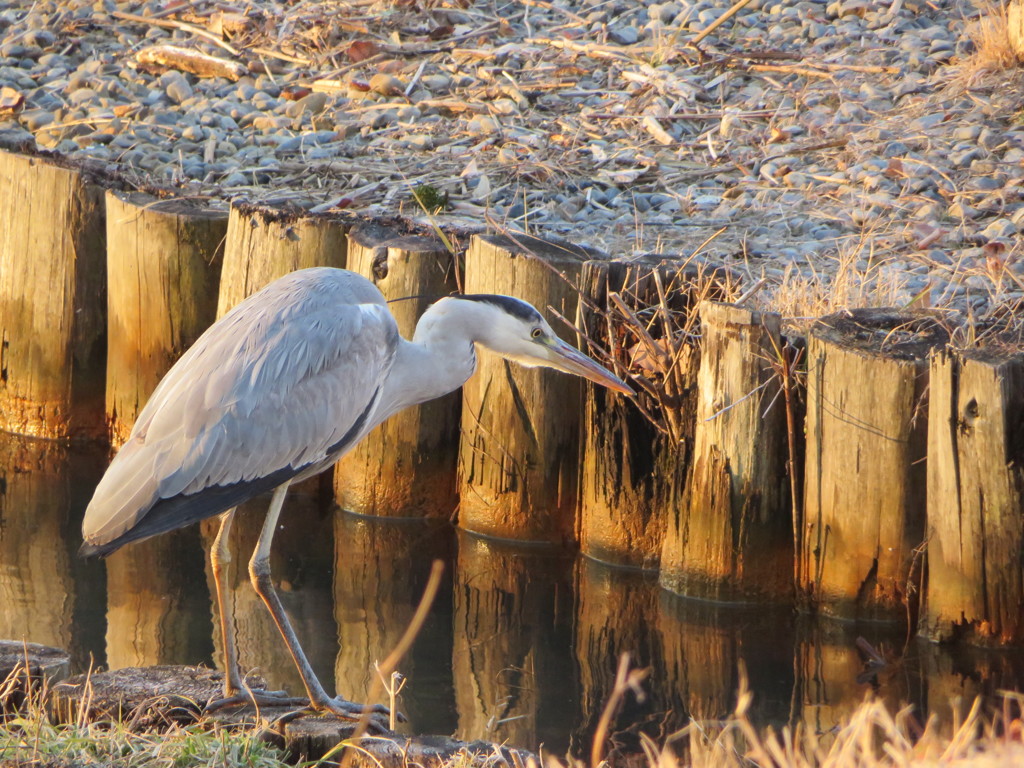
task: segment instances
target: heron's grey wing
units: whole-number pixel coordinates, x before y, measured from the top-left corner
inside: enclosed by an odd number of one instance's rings
[[[317,465],[361,433],[371,419],[378,392],[389,371],[399,338],[394,321],[383,304],[338,304],[321,292],[304,290],[266,294],[262,300],[240,305],[211,328],[168,374],[144,410],[131,437],[113,461],[86,512],[82,533],[93,550],[184,525],[217,513]]]

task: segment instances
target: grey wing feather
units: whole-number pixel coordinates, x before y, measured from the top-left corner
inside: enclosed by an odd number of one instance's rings
[[[160,500],[202,493],[204,489],[250,481],[290,468],[325,468],[337,457],[338,443],[361,417],[372,427],[366,413],[389,372],[398,342],[398,331],[380,293],[369,281],[347,272],[325,269],[296,272],[249,298],[211,327],[166,375],[143,410],[130,437],[101,480],[82,524],[87,544],[106,544],[128,531]],[[353,443],[367,430],[362,429],[348,442]]]

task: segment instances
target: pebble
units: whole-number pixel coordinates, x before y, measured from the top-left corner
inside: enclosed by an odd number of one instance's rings
[[[14,114],[0,115],[0,141],[27,141],[73,155],[108,158],[141,179],[198,186],[209,196],[280,196],[283,178],[315,206],[356,186],[371,190],[358,203],[369,216],[394,214],[403,173],[454,179],[469,205],[489,206],[509,222],[521,218],[619,255],[638,248],[645,225],[668,252],[687,252],[726,226],[705,253],[764,253],[755,269],[781,276],[784,267],[814,276],[844,242],[903,243],[909,226],[942,228],[945,234],[917,259],[882,266],[900,272],[916,293],[931,279],[933,295],[980,302],[981,292],[963,290],[949,270],[972,244],[994,240],[1016,241],[1024,229],[1024,135],[1011,94],[981,77],[965,95],[946,88],[958,60],[970,55],[969,23],[951,0],[927,5],[871,0],[754,0],[709,36],[709,48],[770,49],[796,57],[778,60],[781,72],[757,73],[688,66],[668,57],[680,35],[710,26],[733,6],[733,0],[641,0],[633,4],[572,3],[584,21],[568,30],[562,6],[532,6],[528,17],[508,16],[499,35],[466,44],[465,54],[412,61],[343,62],[338,92],[300,91],[323,74],[318,68],[267,59],[269,68],[234,82],[171,71],[156,75],[129,67],[131,49],[177,39],[181,32],[119,21],[111,12],[153,13],[152,2],[129,8],[122,0],[69,0],[65,7],[43,0],[30,11],[0,8],[0,85],[15,89],[25,102]],[[610,60],[522,42],[527,36],[637,47],[641,56]],[[324,165],[360,163],[349,187]],[[654,116],[673,141],[659,144],[640,122]],[[725,112],[718,120],[659,119],[668,113]],[[474,19],[446,10],[455,35],[470,32]],[[252,0],[253,11],[275,17],[280,8],[269,0]],[[363,21],[384,39],[391,33],[384,17]],[[832,66],[826,79],[798,73],[826,62]],[[61,31],[70,20],[82,21],[73,46]],[[310,0],[309,11],[337,12],[321,0]],[[226,52],[196,39],[197,48],[222,57]],[[338,30],[338,45],[358,38]],[[888,255],[876,245],[872,258],[884,261]],[[424,29],[439,23],[424,11]],[[476,172],[459,176],[472,161]]]

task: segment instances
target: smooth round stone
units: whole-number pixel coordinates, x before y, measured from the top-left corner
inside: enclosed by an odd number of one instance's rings
[[[610,41],[619,45],[632,45],[638,42],[640,38],[640,32],[636,27],[631,26],[614,27],[608,31],[608,37]]]
[[[80,106],[99,99],[99,95],[93,88],[83,87],[75,90],[68,96],[68,102],[73,106]]]
[[[291,124],[291,120],[287,117],[271,116],[257,116],[252,121],[252,127],[256,130],[266,133],[287,129]]]
[[[48,111],[41,109],[35,109],[33,110],[28,110],[22,113],[21,118],[26,128],[34,132],[54,122],[55,116],[53,112]]]
[[[999,238],[1012,238],[1018,233],[1018,226],[1013,220],[1006,218],[999,218],[989,224],[981,233],[982,237],[991,240]]]
[[[164,88],[167,97],[173,102],[179,104],[183,104],[193,97],[194,93],[192,87],[182,75],[178,74],[178,77],[169,79]]]
[[[53,45],[56,40],[56,35],[50,29],[29,29],[22,38],[27,45],[43,48]]]
[[[221,184],[228,187],[232,187],[245,186],[251,183],[249,179],[246,175],[236,171],[231,173],[221,180]]]

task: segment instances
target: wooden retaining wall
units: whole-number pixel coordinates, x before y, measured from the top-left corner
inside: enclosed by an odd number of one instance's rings
[[[555,329],[634,383],[641,397],[631,401],[550,370],[521,368],[482,353],[479,372],[459,394],[408,412],[379,429],[340,465],[332,486],[342,506],[364,514],[453,518],[467,531],[511,540],[582,546],[587,556],[657,571],[665,591],[716,599],[769,601],[842,618],[915,623],[928,638],[1000,645],[1024,643],[1020,612],[1022,506],[1019,344],[1003,357],[948,352],[944,326],[931,315],[856,310],[821,319],[808,334],[805,376],[780,349],[805,342],[772,315],[710,302],[680,327],[664,327],[659,318],[694,308],[696,299],[735,299],[735,286],[703,294],[686,260],[611,261],[581,247],[520,235],[473,235],[455,255],[428,230],[412,233],[344,217],[236,205],[224,214],[102,189],[92,178],[47,160],[0,153],[0,208],[9,223],[0,241],[0,428],[33,436],[122,440],[157,379],[212,319],[280,275],[304,266],[350,266],[374,280],[388,297],[427,296],[392,306],[406,335],[430,298],[454,290],[517,295],[545,312]],[[129,600],[117,586],[141,567],[127,558],[112,565],[112,600]],[[328,476],[299,489],[315,508],[331,483]],[[28,199],[44,200],[57,214],[48,219],[29,215]],[[158,565],[174,543],[169,540],[151,559]],[[500,576],[518,589],[512,572]],[[806,398],[806,429],[799,421]]]

